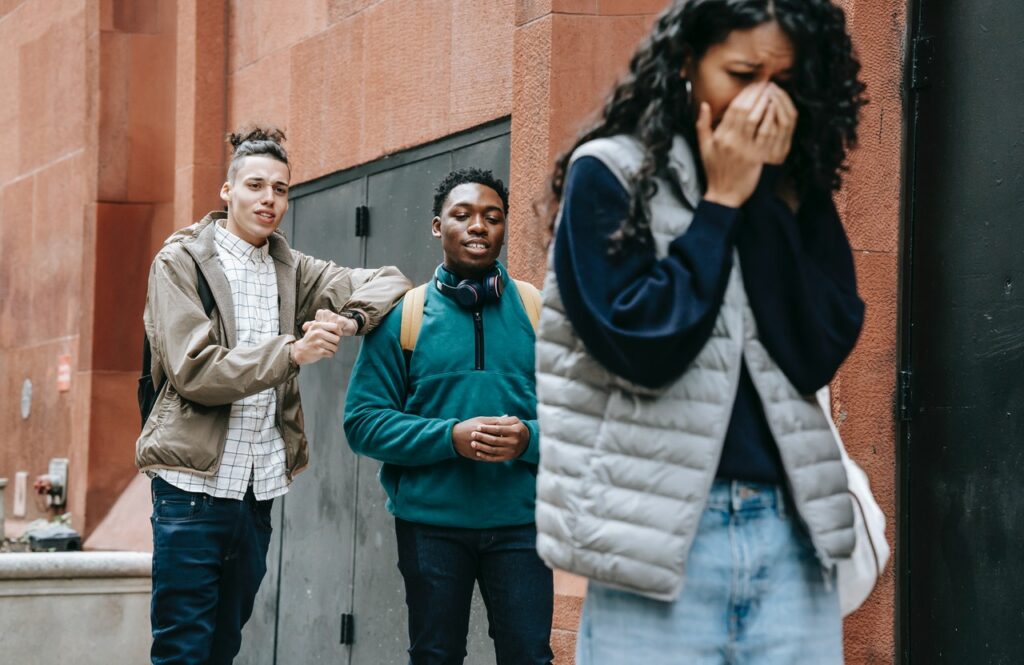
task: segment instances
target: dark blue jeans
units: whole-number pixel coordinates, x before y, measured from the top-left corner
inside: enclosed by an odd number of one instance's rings
[[[550,643],[553,597],[552,573],[536,554],[536,531],[533,525],[485,529],[471,529],[430,526],[396,519],[399,567],[404,579],[409,617],[410,661],[411,665],[443,665],[463,663],[466,653],[467,635],[474,584],[478,582],[487,611],[490,636],[494,642],[497,665],[549,664],[553,659]]]
[[[243,500],[218,499],[205,494],[182,491],[158,477],[152,480],[153,513],[151,518],[154,538],[151,615],[153,639],[151,657],[153,665],[228,665],[240,649],[242,628],[251,615],[256,594],[266,571],[266,559],[271,533],[271,501],[257,501],[250,489]]]

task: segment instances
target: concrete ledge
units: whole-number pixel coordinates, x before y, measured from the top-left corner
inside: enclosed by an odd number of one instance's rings
[[[63,552],[59,553],[0,553],[0,663],[52,663],[73,662],[77,665],[133,664],[147,662],[150,643],[150,621],[151,555],[147,553],[101,552]]]
[[[151,554],[140,552],[55,552],[53,553],[10,553],[0,554],[0,580],[107,578],[147,578],[151,577]]]

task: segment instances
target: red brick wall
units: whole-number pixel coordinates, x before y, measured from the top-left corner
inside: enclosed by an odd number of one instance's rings
[[[101,517],[134,474],[132,454],[138,424],[133,403],[141,336],[140,321],[151,246],[151,224],[171,217],[174,188],[174,0],[135,3],[127,0],[11,0],[0,4],[0,45],[7,64],[0,74],[0,83],[8,93],[0,98],[0,144],[6,153],[0,163],[0,250],[5,258],[0,265],[0,374],[4,387],[0,404],[0,476],[12,477],[17,470],[29,471],[30,478],[45,471],[50,457],[70,457],[69,505],[76,526],[86,532]],[[70,392],[57,392],[57,357],[71,355],[73,375]],[[26,421],[20,417],[20,390],[26,377],[34,383],[32,414]],[[39,515],[34,501],[29,500],[29,518]]]
[[[837,200],[855,255],[859,290],[866,303],[866,324],[856,347],[833,383],[834,415],[851,456],[869,473],[873,491],[886,515],[889,543],[895,548],[896,439],[893,412],[896,366],[898,253],[902,182],[903,107],[901,91],[906,33],[906,3],[881,3],[870,0],[844,0],[839,3],[845,8],[854,43],[863,66],[862,74],[870,100],[861,117],[859,148],[850,157],[851,170]],[[845,622],[847,663],[890,663],[895,659],[895,580],[891,563],[884,578],[864,606]]]
[[[0,42],[5,64],[0,71],[0,147],[0,253],[0,397],[0,476],[11,478],[18,469],[42,474],[50,457],[74,457],[71,442],[80,421],[75,417],[81,383],[76,375],[72,393],[58,393],[56,383],[57,358],[61,354],[72,353],[75,369],[81,371],[79,348],[81,339],[84,296],[81,286],[89,244],[88,159],[87,31],[90,25],[87,1],[0,3]],[[32,414],[24,421],[20,413],[21,385],[26,378],[33,382]],[[75,483],[74,502],[80,505],[85,483]],[[85,479],[80,465],[71,468],[75,479]],[[30,497],[29,517],[38,513]]]

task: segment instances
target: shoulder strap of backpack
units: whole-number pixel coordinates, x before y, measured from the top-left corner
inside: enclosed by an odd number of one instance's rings
[[[152,350],[148,336],[144,330],[143,343],[143,353],[141,373],[137,393],[143,429],[155,402],[156,397],[167,381],[167,376],[163,375],[158,386],[153,384],[151,372],[152,358]],[[215,306],[215,302],[207,280],[197,264],[197,292],[207,316],[212,312]]]
[[[209,284],[202,271],[197,265],[197,291],[206,315],[209,316],[215,307],[215,302]]]
[[[208,317],[215,307],[215,303],[213,295],[207,280],[197,264],[197,291],[205,312]],[[144,332],[142,375],[144,377],[149,375],[152,361],[152,355],[151,346],[147,336]]]
[[[215,307],[215,301],[208,282],[203,273],[197,265],[197,292],[203,306],[205,314],[209,316]],[[152,361],[152,355],[151,346],[147,335],[144,334],[143,357],[143,364],[142,375],[146,376],[150,374],[150,369]],[[163,384],[166,380],[166,376],[164,376],[159,387],[162,388]]]
[[[411,352],[415,347],[422,323],[427,284],[422,284],[408,291],[403,298],[403,305],[400,332],[400,340],[401,348],[406,352]]]
[[[523,304],[534,331],[538,328],[542,304],[540,291],[531,283],[521,280],[515,279],[514,281]]]

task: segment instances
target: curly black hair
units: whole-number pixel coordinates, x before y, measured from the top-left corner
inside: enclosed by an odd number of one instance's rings
[[[509,204],[509,195],[504,183],[489,170],[474,168],[464,168],[450,172],[437,186],[434,194],[433,213],[435,217],[440,216],[444,202],[453,189],[463,184],[479,184],[493,189],[502,200],[504,211],[507,215]]]
[[[232,147],[232,155],[228,171],[228,180],[232,181],[242,161],[245,157],[256,155],[265,155],[273,158],[289,166],[288,156],[283,146],[286,137],[283,131],[275,127],[269,127],[251,126],[227,135],[226,140]]]
[[[783,168],[801,192],[811,187],[832,192],[840,186],[847,151],[856,144],[859,109],[865,104],[864,85],[858,78],[860,64],[854,53],[842,9],[829,0],[677,0],[659,16],[648,38],[640,45],[631,60],[628,73],[615,87],[596,126],[583,133],[572,148],[558,159],[550,183],[553,202],[560,202],[571,153],[582,144],[593,139],[620,134],[631,134],[644,144],[647,154],[635,178],[629,214],[611,240],[612,252],[634,243],[645,244],[651,242],[648,202],[658,189],[654,178],[665,176],[674,135],[687,139],[695,155],[699,154],[694,121],[696,116],[680,74],[685,62],[698,62],[711,46],[723,42],[732,31],[748,29],[775,20],[796,48],[792,80],[781,84],[792,97],[799,114],[791,151]]]

